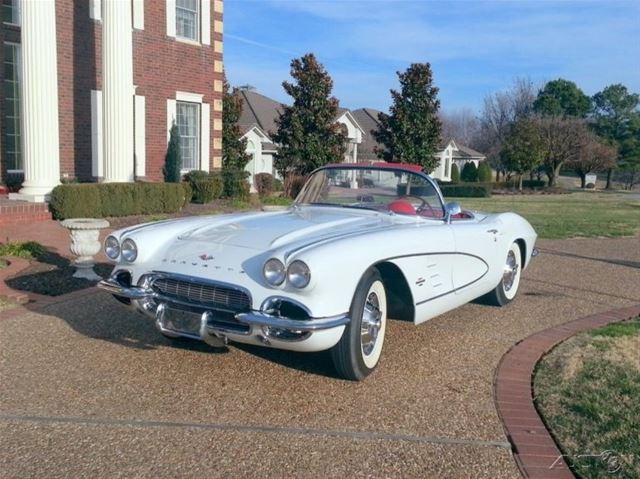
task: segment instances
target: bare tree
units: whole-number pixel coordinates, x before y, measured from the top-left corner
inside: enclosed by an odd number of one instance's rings
[[[571,168],[581,177],[581,188],[586,188],[586,175],[593,172],[599,172],[606,171],[616,165],[617,153],[617,148],[603,143],[597,138],[595,134],[589,134],[585,139],[585,141],[579,149],[577,158],[567,162],[566,166]]]
[[[584,147],[590,140],[593,137],[584,120],[576,119],[565,119],[560,117],[551,116],[538,118],[535,121],[540,131],[540,136],[544,146],[544,162],[545,172],[548,178],[548,186],[555,186],[561,168],[565,163],[575,161],[579,159],[581,152]]]
[[[483,107],[479,119],[478,137],[473,143],[475,147],[486,154],[490,163],[498,173],[506,172],[500,160],[500,153],[504,142],[510,132],[512,127],[518,120],[529,118],[533,113],[533,103],[536,97],[536,89],[530,79],[524,78],[516,78],[510,89],[492,94],[485,97]]]
[[[479,121],[475,113],[470,108],[463,108],[449,112],[441,111],[439,115],[442,123],[442,138],[447,140],[452,138],[464,145],[469,146],[473,146],[474,141],[479,137]]]

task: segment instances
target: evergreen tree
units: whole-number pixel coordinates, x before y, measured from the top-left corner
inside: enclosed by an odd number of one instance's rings
[[[565,117],[586,118],[592,109],[591,99],[573,82],[562,79],[549,81],[539,93],[533,105],[535,111],[543,115]]]
[[[440,103],[437,97],[439,89],[433,85],[432,71],[429,63],[414,63],[404,72],[397,72],[400,83],[400,91],[391,90],[391,94],[393,103],[388,114],[380,113],[378,130],[373,132],[377,141],[382,144],[383,148],[377,150],[377,155],[384,161],[413,163],[422,165],[426,172],[433,171],[438,165],[439,160],[435,156],[441,136],[441,122],[438,116]]]
[[[487,161],[483,161],[478,165],[477,175],[479,182],[487,183],[492,181],[492,173],[491,168]]]
[[[231,90],[225,75],[223,82],[223,108],[222,121],[223,125],[222,138],[222,168],[226,171],[242,171],[250,160],[250,155],[246,154],[247,141],[246,138],[241,138],[242,134],[238,124],[242,111],[243,102],[238,89]]]
[[[460,180],[460,174],[459,169],[456,163],[452,163],[454,164],[451,167],[451,182],[454,183],[458,183]]]
[[[620,84],[608,86],[593,96],[593,102],[595,107],[593,128],[595,132],[609,144],[618,149],[618,164],[625,170],[632,169],[640,172],[640,112],[638,108],[640,104],[640,95],[629,93],[626,87]],[[611,176],[612,168],[609,168],[607,178],[607,188],[611,188]]]
[[[333,80],[311,52],[291,62],[291,75],[295,82],[283,81],[283,89],[293,98],[292,106],[283,106],[280,116],[276,121],[278,128],[272,140],[280,146],[273,160],[278,171],[285,179],[285,188],[288,192],[289,179],[294,175],[306,175],[315,169],[326,164],[342,161],[346,150],[346,136],[336,120],[338,113],[338,100],[331,95]]]
[[[174,121],[170,130],[170,138],[165,157],[165,164],[163,170],[164,178],[165,182],[177,183],[181,181],[181,177],[182,159],[180,145],[180,134],[177,126]]]
[[[474,162],[470,160],[470,162],[465,163],[461,172],[460,177],[463,182],[476,182],[478,179],[477,172],[477,168]]]
[[[501,158],[502,162],[509,171],[519,174],[519,190],[522,190],[522,183],[524,174],[531,171],[543,162],[545,153],[544,146],[540,131],[535,122],[525,119],[515,123],[505,141],[501,153]]]

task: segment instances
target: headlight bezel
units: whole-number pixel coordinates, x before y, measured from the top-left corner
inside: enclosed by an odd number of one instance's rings
[[[120,253],[123,260],[129,263],[133,263],[137,258],[138,254],[138,250],[137,245],[134,240],[130,238],[126,238],[121,244],[120,249]],[[125,246],[131,246],[128,248]]]
[[[285,266],[282,261],[277,258],[271,258],[264,262],[263,269],[263,276],[265,280],[269,285],[274,286],[281,286],[285,281],[287,277],[287,270]],[[270,266],[275,266],[275,268],[270,268]],[[274,277],[274,274],[279,275]]]
[[[117,260],[121,253],[121,246],[119,241],[114,235],[109,235],[105,240],[103,249],[105,254],[109,259],[113,260]],[[113,253],[111,254],[109,253],[110,249]],[[111,241],[111,245],[109,244]]]
[[[309,267],[304,261],[298,260],[294,260],[287,268],[287,283],[293,287],[297,289],[304,289],[310,284],[311,280],[311,272]]]

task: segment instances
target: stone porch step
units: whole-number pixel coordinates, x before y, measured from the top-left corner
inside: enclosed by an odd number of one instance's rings
[[[23,201],[11,200],[0,197],[0,233],[11,225],[22,224],[26,224],[40,221],[51,220],[52,216],[48,208],[48,203],[32,203]]]

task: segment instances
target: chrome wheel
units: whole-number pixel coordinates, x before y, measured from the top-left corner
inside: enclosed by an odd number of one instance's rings
[[[361,343],[362,351],[364,356],[369,356],[374,349],[382,323],[382,314],[378,297],[375,292],[370,292],[367,298],[363,311],[361,326]]]
[[[514,284],[515,279],[518,275],[519,265],[513,250],[510,250],[508,253],[507,260],[504,268],[503,279],[503,285],[505,292],[510,291]]]

